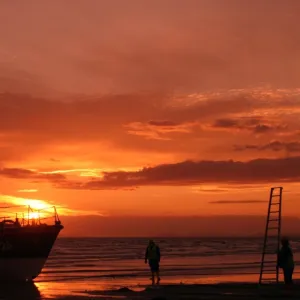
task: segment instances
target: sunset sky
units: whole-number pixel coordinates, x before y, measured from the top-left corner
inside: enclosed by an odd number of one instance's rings
[[[180,0],[98,0],[22,1],[0,1],[0,196],[2,204],[30,204],[38,208],[55,204],[66,227],[61,235],[112,236],[179,235],[214,235],[259,234],[263,229],[270,187],[280,185],[284,186],[284,200],[283,213],[295,233],[300,227],[300,198],[300,29],[299,22],[300,0]]]

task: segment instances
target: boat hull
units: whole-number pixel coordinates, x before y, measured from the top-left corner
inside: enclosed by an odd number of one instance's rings
[[[55,225],[51,226],[30,226],[6,228],[1,232],[0,230],[0,281],[31,281],[40,274],[50,253],[53,246],[60,231],[63,227],[60,225]]]
[[[25,282],[31,281],[38,276],[41,272],[46,262],[47,258],[8,258],[4,259],[0,259],[0,281],[11,281],[22,282],[27,281]]]

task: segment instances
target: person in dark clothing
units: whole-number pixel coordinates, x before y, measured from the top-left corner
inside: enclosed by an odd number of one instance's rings
[[[152,283],[154,286],[155,282],[155,274],[157,278],[157,279],[156,283],[159,284],[160,280],[159,272],[160,254],[160,248],[155,244],[153,240],[150,240],[147,248],[145,254],[145,261],[146,265],[148,261],[152,276]]]
[[[285,284],[292,284],[293,282],[292,278],[294,269],[294,264],[293,253],[289,243],[289,239],[283,238],[281,242],[282,246],[282,247],[279,252],[278,257],[278,267],[283,269],[284,278]]]

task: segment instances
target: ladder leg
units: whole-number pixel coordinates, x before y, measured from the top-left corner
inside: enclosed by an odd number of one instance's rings
[[[280,186],[279,203],[279,212],[278,225],[277,242],[277,260],[278,258],[278,254],[280,249],[281,235],[281,219],[282,201],[282,192],[283,188],[281,187]],[[276,283],[280,282],[279,281],[279,269],[276,265]]]
[[[267,240],[268,228],[270,214],[271,204],[273,192],[273,188],[271,188],[270,193],[268,208],[267,218],[266,221],[265,234],[264,239],[263,250],[261,262],[260,275],[259,280],[259,284],[261,284],[262,280],[263,273],[264,261],[266,245]]]

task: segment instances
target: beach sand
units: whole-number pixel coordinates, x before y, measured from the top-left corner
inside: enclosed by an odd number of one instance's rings
[[[140,291],[135,291],[125,288],[109,291],[94,291],[86,292],[87,295],[58,298],[61,300],[85,300],[90,297],[93,299],[111,299],[154,300],[171,300],[188,299],[186,300],[201,299],[207,300],[211,299],[234,300],[241,299],[245,300],[250,299],[300,299],[300,285],[296,285],[288,287],[282,285],[268,285],[260,286],[256,284],[249,284],[245,283],[239,284],[233,284],[228,284],[196,285],[164,285],[157,287],[148,287]]]
[[[45,295],[39,291],[35,284],[7,285],[0,286],[0,299],[11,300],[17,300],[21,299],[32,300],[52,299],[61,300],[88,300],[92,299],[99,300],[111,299],[138,300],[178,300],[185,299],[190,300],[199,299],[208,300],[212,299],[233,300],[244,299],[242,300],[255,299],[300,299],[300,285],[298,282],[292,286],[287,286],[280,284],[260,285],[253,283],[233,283],[211,284],[166,284],[158,286],[146,286],[133,289],[125,287],[116,289],[98,290],[83,290],[74,295],[71,291],[63,295],[58,294],[54,296],[49,295]]]

